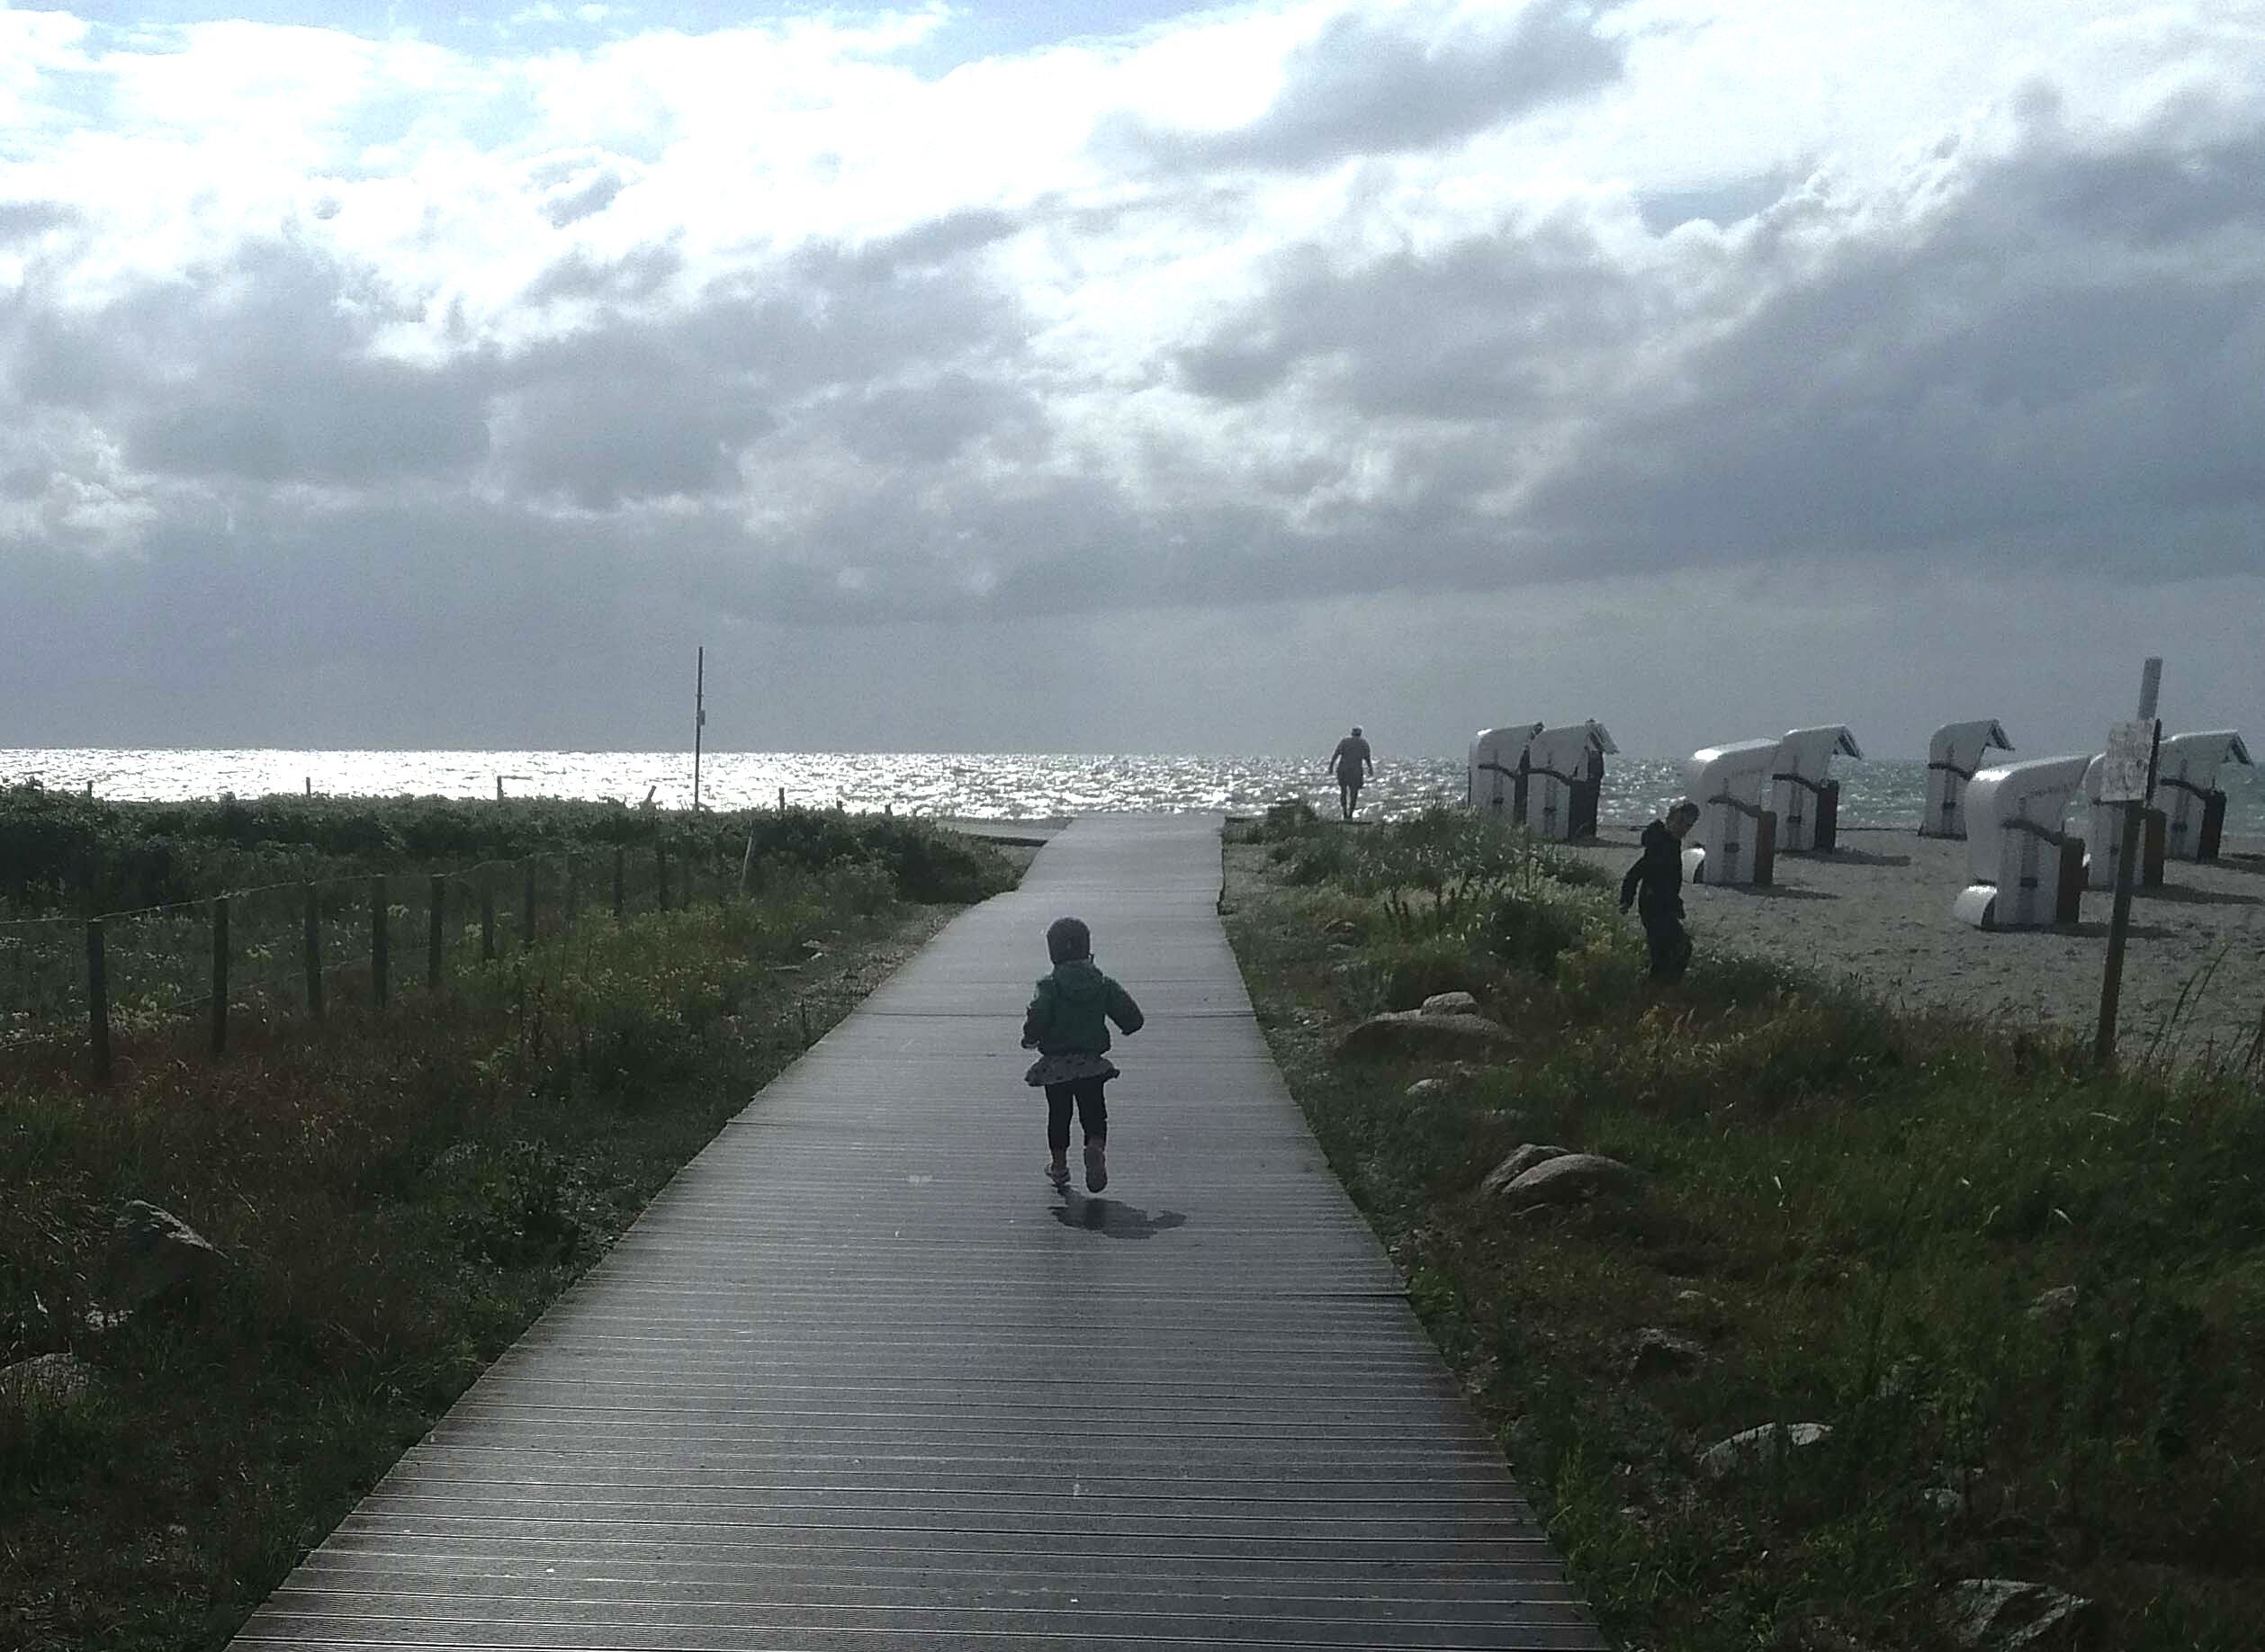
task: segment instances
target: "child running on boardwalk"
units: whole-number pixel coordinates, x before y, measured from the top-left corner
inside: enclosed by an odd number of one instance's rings
[[[1053,972],[1039,981],[1026,1013],[1021,1046],[1040,1051],[1039,1057],[1025,1073],[1026,1082],[1045,1090],[1048,1106],[1049,1181],[1059,1190],[1071,1179],[1066,1162],[1072,1107],[1078,1112],[1084,1136],[1083,1154],[1087,1190],[1097,1194],[1107,1185],[1105,1083],[1120,1073],[1106,1055],[1110,1045],[1110,1020],[1129,1036],[1143,1026],[1144,1015],[1128,992],[1092,962],[1089,927],[1076,918],[1064,917],[1048,927],[1046,938]]]

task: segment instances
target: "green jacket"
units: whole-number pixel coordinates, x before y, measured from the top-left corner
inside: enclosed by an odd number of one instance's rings
[[[1039,979],[1027,1011],[1021,1043],[1027,1047],[1036,1047],[1042,1055],[1102,1054],[1110,1047],[1110,1019],[1128,1035],[1138,1030],[1146,1019],[1131,997],[1088,957],[1058,964],[1049,976]]]

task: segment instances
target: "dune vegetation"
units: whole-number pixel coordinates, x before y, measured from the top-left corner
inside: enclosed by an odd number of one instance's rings
[[[243,1003],[224,1054],[211,1053],[202,1020],[121,1027],[111,1081],[94,1081],[77,1037],[22,1037],[0,1056],[0,1644],[27,1651],[215,1648],[485,1367],[626,1227],[659,1188],[758,1090],[964,902],[1011,884],[1014,866],[988,847],[905,822],[814,813],[681,819],[580,804],[280,801],[138,808],[15,796],[7,813],[15,913],[81,915],[133,899],[207,900],[241,880],[396,877],[409,893],[480,860],[669,845],[685,866],[715,867],[661,907],[650,884],[617,921],[602,879],[571,927],[556,912],[484,960],[476,943],[456,947],[437,988],[417,978],[384,1009],[342,989],[319,1020],[284,988]],[[198,1282],[135,1303],[113,1259],[113,1226],[131,1200],[152,1203],[188,1224],[226,1259]],[[738,879],[751,824],[759,848],[742,895]]]
[[[2184,1651],[2254,1647],[2265,1588],[2265,1064],[2257,1049],[2207,1070],[2098,1072],[2076,1044],[1938,1014],[1908,1017],[1762,960],[1700,952],[1682,983],[1648,982],[1641,938],[1598,871],[1460,813],[1348,830],[1289,807],[1229,841],[1226,920],[1273,1051],[1340,1173],[1405,1270],[1413,1296],[1617,1645],[1682,1651],[1934,1648],[1999,1595],[1974,1580],[2037,1585],[2090,1603],[2063,1609],[2071,1644]],[[1461,991],[1507,1033],[1486,1059],[1349,1058],[1338,1045],[1365,1018]],[[1606,1155],[1634,1172],[1628,1189],[1565,1206],[1488,1189],[1488,1173],[1524,1145]],[[1999,1627],[2058,1604],[2034,1593],[2009,1601]],[[1741,1432],[1779,1424],[1740,1454],[1708,1450]]]

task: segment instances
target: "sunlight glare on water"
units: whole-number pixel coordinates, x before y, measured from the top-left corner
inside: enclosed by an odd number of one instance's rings
[[[701,802],[715,809],[776,805],[782,788],[790,804],[963,818],[1044,819],[1092,813],[1156,810],[1251,813],[1293,795],[1334,811],[1336,790],[1321,759],[1144,754],[807,753],[710,752],[701,761]],[[302,792],[343,795],[495,796],[499,776],[507,795],[601,799],[684,808],[691,802],[692,765],[689,752],[576,751],[0,749],[0,785],[33,777],[50,789],[84,789],[113,800],[172,800]],[[1925,764],[1916,761],[1843,762],[1835,766],[1843,787],[1840,818],[1848,826],[1914,825],[1924,798]],[[1394,818],[1466,796],[1462,758],[1385,756],[1361,799],[1364,818]],[[1681,795],[1680,764],[1616,758],[1610,760],[1600,814],[1606,825],[1641,822]],[[2220,782],[2229,795],[2227,830],[2248,835],[2265,832],[2265,793],[2255,770],[2228,767]]]

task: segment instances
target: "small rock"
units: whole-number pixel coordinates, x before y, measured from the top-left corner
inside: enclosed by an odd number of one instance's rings
[[[1573,1153],[1545,1159],[1506,1183],[1502,1194],[1514,1202],[1560,1204],[1575,1202],[1604,1190],[1631,1186],[1635,1173],[1625,1164],[1603,1155]]]
[[[129,1202],[113,1226],[113,1239],[106,1265],[111,1288],[104,1293],[135,1309],[167,1297],[196,1294],[220,1277],[230,1265],[225,1256],[178,1217],[143,1200]]]
[[[1338,918],[1326,922],[1322,929],[1323,935],[1334,944],[1341,946],[1354,946],[1360,943],[1362,937],[1362,929],[1359,923],[1348,918]]]
[[[1432,995],[1423,1001],[1418,1013],[1425,1015],[1476,1014],[1479,1009],[1475,996],[1466,991],[1453,991]]]
[[[1555,1145],[1527,1143],[1522,1144],[1491,1171],[1481,1182],[1479,1190],[1482,1197],[1497,1195],[1535,1165],[1555,1158],[1566,1156],[1570,1151]]]
[[[66,1406],[85,1396],[94,1374],[92,1368],[71,1354],[56,1352],[39,1356],[0,1369],[0,1405],[25,1413],[37,1408]]]
[[[1791,1424],[1771,1423],[1741,1432],[1706,1449],[1698,1459],[1699,1468],[1710,1478],[1720,1480],[1743,1469],[1773,1465],[1784,1450],[1809,1449],[1831,1436],[1830,1426],[1814,1423],[1798,1423]]]
[[[1676,1292],[1672,1300],[1674,1306],[1680,1311],[1697,1318],[1718,1319],[1727,1315],[1727,1308],[1721,1299],[1694,1288],[1686,1288]]]
[[[2064,1317],[2073,1312],[2079,1300],[2078,1288],[2072,1285],[2044,1291],[2032,1302],[2027,1311],[2028,1316],[2036,1319]]]
[[[1898,1398],[1911,1393],[1918,1387],[1926,1369],[1924,1362],[1913,1355],[1898,1360],[1881,1377],[1878,1391],[1883,1397]]]
[[[1486,1018],[1464,1013],[1428,1015],[1419,1010],[1389,1012],[1371,1017],[1351,1029],[1337,1044],[1335,1053],[1339,1059],[1394,1055],[1418,1056],[1500,1046],[1514,1041],[1508,1028]]]
[[[1704,1360],[1704,1351],[1697,1343],[1656,1328],[1647,1328],[1640,1333],[1631,1361],[1631,1375],[1637,1378],[1690,1371]]]
[[[1956,1489],[1946,1486],[1928,1487],[1922,1494],[1923,1499],[1940,1513],[1947,1517],[1954,1517],[1964,1512],[1967,1502],[1964,1495]]]
[[[1416,1081],[1411,1084],[1405,1092],[1407,1097],[1413,1099],[1422,1099],[1443,1093],[1451,1088],[1446,1079],[1436,1077],[1428,1077]]]
[[[2039,1584],[2000,1578],[1970,1578],[1954,1585],[1945,1609],[1950,1634],[1962,1646],[1995,1652],[2027,1652],[2065,1643],[2072,1639],[2078,1619],[2089,1609],[2091,1602]]]

